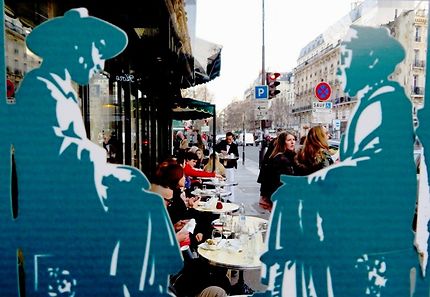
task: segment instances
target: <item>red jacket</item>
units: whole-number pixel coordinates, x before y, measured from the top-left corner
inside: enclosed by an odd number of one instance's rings
[[[189,165],[190,164],[186,164],[184,168],[184,173],[186,176],[193,177],[215,177],[216,172],[208,172],[200,170],[197,170]]]

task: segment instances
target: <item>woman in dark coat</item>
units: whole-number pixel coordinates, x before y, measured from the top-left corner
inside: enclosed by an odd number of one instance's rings
[[[260,205],[264,208],[271,210],[272,206],[271,196],[281,184],[280,177],[282,174],[291,175],[295,174],[293,166],[294,162],[296,137],[292,133],[285,131],[278,136],[274,144],[274,148],[267,161],[264,165],[265,169],[262,175],[262,179],[260,191],[261,194]]]

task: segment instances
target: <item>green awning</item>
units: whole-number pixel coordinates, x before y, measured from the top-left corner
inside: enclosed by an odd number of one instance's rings
[[[173,114],[172,119],[177,120],[191,120],[204,119],[209,118],[215,116],[215,105],[210,103],[190,98],[179,98],[174,101],[172,108],[172,112]]]

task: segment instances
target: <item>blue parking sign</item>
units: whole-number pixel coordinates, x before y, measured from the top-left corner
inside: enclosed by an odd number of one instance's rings
[[[255,93],[255,99],[267,100],[268,98],[268,86],[266,85],[258,85],[260,86],[255,86],[255,90],[254,95]]]

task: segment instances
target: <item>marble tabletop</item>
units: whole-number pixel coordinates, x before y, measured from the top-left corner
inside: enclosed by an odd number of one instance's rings
[[[233,269],[243,270],[248,269],[257,269],[261,268],[261,264],[260,257],[264,250],[264,246],[263,239],[260,233],[259,233],[251,239],[252,243],[248,242],[242,243],[241,239],[223,239],[218,243],[217,248],[208,248],[206,242],[199,245],[198,250],[199,255],[207,260],[211,265]]]
[[[217,194],[216,189],[206,189],[204,190],[200,189],[196,189],[191,192],[192,195],[206,197],[216,196]],[[227,197],[232,195],[231,191],[227,191],[222,189],[221,191],[220,189],[219,195],[222,197]]]
[[[239,205],[234,203],[220,202],[218,202],[222,204],[222,208],[216,208],[216,203],[213,203],[211,206],[210,203],[204,202],[199,202],[199,204],[195,209],[199,211],[206,212],[211,212],[215,214],[227,213],[228,212],[233,212],[239,209]]]

